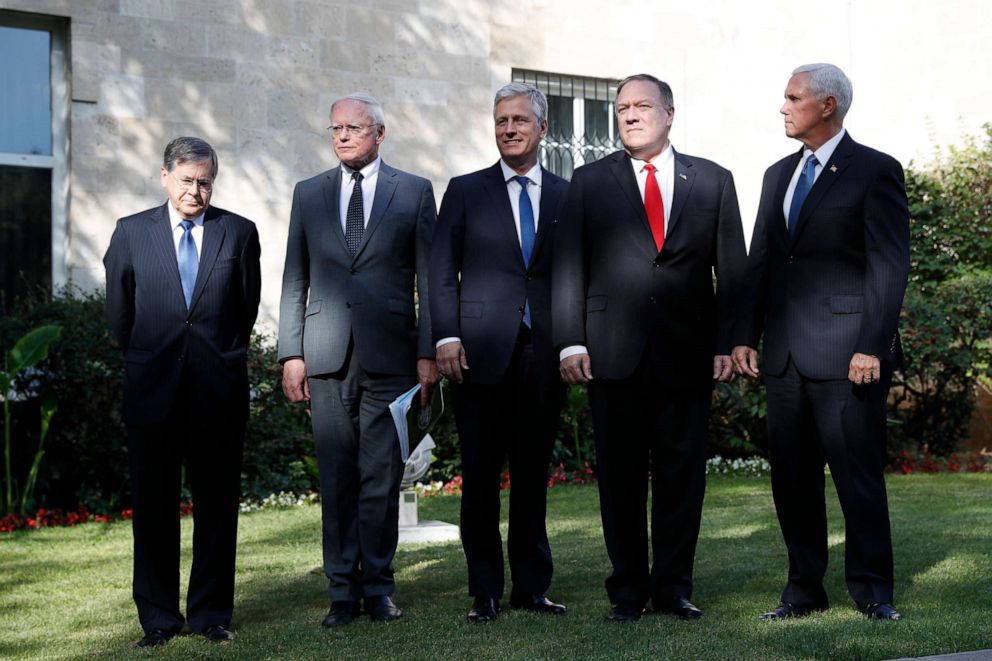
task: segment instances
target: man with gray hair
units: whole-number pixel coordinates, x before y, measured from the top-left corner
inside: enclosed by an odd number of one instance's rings
[[[531,85],[511,83],[497,91],[494,102],[495,140],[501,159],[491,167],[452,179],[442,201],[430,264],[432,330],[440,372],[451,381],[462,459],[461,535],[468,566],[470,595],[475,599],[467,619],[477,623],[496,619],[504,589],[503,553],[499,530],[500,474],[507,458],[511,480],[508,548],[512,587],[509,606],[539,613],[563,614],[566,608],[545,598],[554,570],[545,524],[548,468],[564,394],[550,335],[551,245],[567,182],[538,165],[540,142],[547,132],[547,99]]]
[[[106,311],[110,327],[125,355],[123,415],[128,437],[128,457],[133,508],[134,566],[133,595],[145,635],[139,647],[163,645],[187,624],[193,632],[220,643],[231,641],[240,474],[249,399],[246,354],[260,299],[260,245],[254,223],[210,204],[217,172],[217,155],[208,143],[198,138],[182,137],[168,143],[159,177],[168,199],[165,204],[119,220],[106,254]],[[179,605],[180,534],[178,505],[183,463],[195,506],[192,564],[185,619]]]
[[[801,617],[829,606],[823,583],[828,557],[824,462],[829,466],[846,522],[845,571],[848,590],[859,610],[870,619],[897,620],[901,616],[893,607],[893,556],[884,476],[887,392],[901,355],[897,326],[909,269],[909,221],[903,171],[899,163],[887,155],[854,142],[842,125],[852,99],[852,84],[840,69],[827,63],[797,67],[788,83],[782,108],[786,135],[804,143],[802,149],[771,166],[765,173],[749,261],[737,311],[732,358],[737,372],[755,378],[759,373],[756,348],[764,335],[762,366],[767,394],[767,414],[773,495],[789,558],[788,579],[779,606],[760,617],[765,620]]]
[[[282,387],[289,401],[310,402],[321,488],[324,569],[329,581],[330,610],[322,623],[326,628],[350,624],[363,610],[372,620],[391,621],[402,615],[391,599],[395,586],[392,562],[398,539],[399,488],[403,470],[397,434],[388,407],[393,400],[419,382],[423,404],[438,379],[431,342],[427,272],[431,239],[437,215],[431,182],[385,165],[378,153],[386,132],[383,110],[372,96],[354,93],[332,103],[329,132],[341,165],[295,185],[280,305],[278,355],[283,367]]]

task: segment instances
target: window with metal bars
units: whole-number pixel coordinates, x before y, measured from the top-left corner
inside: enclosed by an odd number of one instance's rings
[[[594,161],[621,148],[614,109],[614,101],[618,80],[574,76],[520,69],[513,69],[512,81],[532,84],[547,95],[549,107],[549,131],[541,146],[540,159],[544,167],[562,177],[570,178],[574,169],[585,163]]]

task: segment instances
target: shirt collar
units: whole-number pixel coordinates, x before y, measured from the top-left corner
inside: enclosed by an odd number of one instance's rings
[[[377,155],[374,160],[359,170],[363,176],[363,179],[367,179],[372,176],[378,173],[381,165],[381,157]],[[341,165],[342,176],[345,181],[350,181],[355,170],[354,170],[342,162]]]
[[[181,220],[192,220],[194,225],[202,227],[204,222],[205,211],[194,219],[185,219],[173,206],[170,199],[166,204],[170,218],[170,226],[174,228],[179,227]]]
[[[846,133],[846,129],[841,128],[841,130],[817,149],[815,152],[805,147],[803,151],[802,161],[805,162],[808,158],[810,154],[815,154],[821,167],[825,167],[839,143],[843,138]]]
[[[541,186],[542,182],[542,171],[540,163],[536,163],[528,172],[523,175],[529,179],[534,185]],[[508,182],[518,176],[520,176],[501,159],[499,160],[504,181]]]
[[[651,161],[646,161],[630,156],[631,161],[635,171],[639,173],[648,162],[652,163],[659,171],[671,166],[674,159],[674,151],[671,143],[669,142],[665,149]]]

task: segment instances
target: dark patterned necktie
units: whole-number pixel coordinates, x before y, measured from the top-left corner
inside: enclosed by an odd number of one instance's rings
[[[354,183],[346,214],[345,238],[350,253],[354,256],[357,252],[362,240],[364,231],[364,216],[362,190],[361,183],[364,176],[358,171],[352,173]]]

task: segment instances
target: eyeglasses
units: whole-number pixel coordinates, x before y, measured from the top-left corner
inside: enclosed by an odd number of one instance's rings
[[[335,124],[326,128],[334,137],[338,137],[342,135],[347,135],[362,136],[366,134],[369,129],[381,125],[377,123],[374,123],[366,126],[350,125],[341,125]]]
[[[180,191],[184,192],[195,192],[198,190],[209,194],[212,190],[212,186],[213,182],[211,180],[186,178],[180,179],[170,172],[170,174],[178,186]]]

